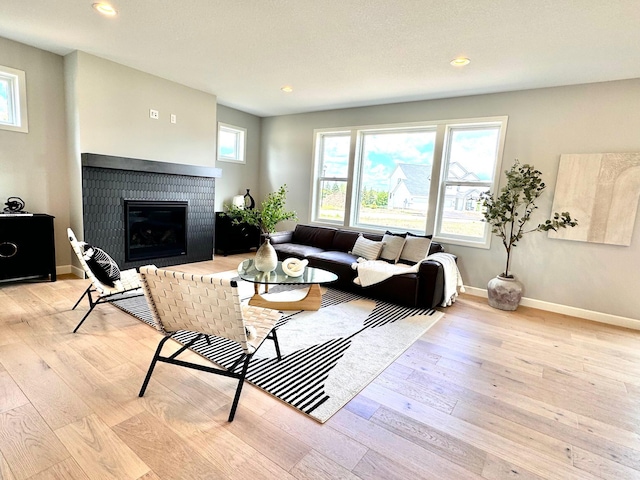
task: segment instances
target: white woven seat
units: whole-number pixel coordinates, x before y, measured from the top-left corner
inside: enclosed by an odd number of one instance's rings
[[[83,242],[79,242],[71,228],[67,228],[67,232],[70,243],[81,265],[86,276],[90,279],[91,283],[75,304],[72,309],[75,309],[86,294],[89,302],[89,309],[73,331],[75,333],[98,304],[105,303],[121,298],[122,294],[131,294],[132,296],[143,295],[141,288],[139,273],[134,269],[120,271],[120,280],[116,280],[113,287],[105,284],[98,279],[92,271],[84,258]],[[92,298],[94,293],[96,294],[96,299]]]
[[[278,359],[280,354],[275,327],[282,314],[278,311],[256,307],[248,307],[241,305],[236,282],[227,278],[222,278],[215,275],[196,275],[161,269],[152,266],[140,267],[141,284],[157,329],[165,335],[158,346],[139,395],[143,396],[157,361],[193,368],[238,379],[238,385],[228,421],[233,420],[246,374],[250,359],[266,338],[274,341]],[[178,360],[177,356],[203,337],[210,343],[210,337],[221,337],[237,343],[241,348],[242,354],[228,370],[208,367]],[[193,339],[169,357],[161,357],[160,353],[165,342],[179,331],[188,331],[196,333]],[[241,373],[233,371],[242,363]]]

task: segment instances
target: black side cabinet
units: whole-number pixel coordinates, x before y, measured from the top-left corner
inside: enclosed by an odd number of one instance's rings
[[[222,214],[222,212],[216,212],[215,229],[215,248],[216,252],[220,252],[225,256],[229,253],[247,252],[254,248],[258,248],[260,244],[260,230],[256,227],[245,224],[234,225],[230,217]]]
[[[16,216],[0,214],[0,280],[13,279],[29,277],[42,277],[49,276],[52,282],[56,280],[55,250],[54,235],[54,217],[46,214],[35,214],[31,216]]]

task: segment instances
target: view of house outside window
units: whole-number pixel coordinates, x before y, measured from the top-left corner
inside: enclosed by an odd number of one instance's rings
[[[452,243],[488,248],[490,236],[482,215],[479,197],[482,192],[494,189],[497,183],[507,117],[498,118],[462,120],[418,124],[360,127],[338,130],[317,130],[315,140],[315,171],[312,213],[312,221],[379,231],[389,229],[393,231],[434,234],[435,238]]]
[[[445,235],[482,238],[485,232],[485,227],[479,199],[480,194],[491,189],[493,181],[499,145],[500,133],[500,127],[480,127],[476,128],[451,128],[449,132],[449,144],[445,155],[446,159],[446,171],[444,183],[444,199],[442,203],[441,216],[437,231],[440,236]]]
[[[361,168],[355,224],[359,226],[423,231],[426,223],[435,138],[435,130],[409,130],[386,132],[363,132],[361,140]]]

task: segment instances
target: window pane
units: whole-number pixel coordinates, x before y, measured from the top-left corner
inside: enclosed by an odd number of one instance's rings
[[[10,104],[11,100],[9,96],[11,91],[9,83],[5,78],[0,78],[0,122],[7,123],[12,123]]]
[[[401,229],[424,231],[428,206],[435,137],[435,131],[419,130],[386,132],[364,133],[362,143],[360,178],[358,196],[358,206],[357,223],[361,225],[378,226],[384,228],[394,227]]]
[[[345,213],[347,181],[320,181],[321,190],[319,206],[318,219],[334,221],[344,221]]]
[[[227,130],[221,128],[219,131],[219,151],[220,155],[225,157],[237,159],[239,158],[238,145],[238,133]]]
[[[492,181],[497,154],[500,130],[499,126],[479,129],[451,129],[451,135],[449,161],[449,165],[447,173],[447,181]]]
[[[326,178],[326,177],[335,178],[348,178],[348,168],[350,144],[351,139],[350,135],[323,135],[321,149],[321,167],[320,176]]]
[[[440,234],[446,234],[479,238],[484,238],[486,224],[483,220],[481,201],[478,200],[481,193],[488,190],[488,187],[452,186],[445,187],[445,195],[442,213],[442,219],[440,229]]]

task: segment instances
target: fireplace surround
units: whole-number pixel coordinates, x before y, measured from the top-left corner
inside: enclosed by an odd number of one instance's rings
[[[212,259],[215,222],[214,204],[215,198],[215,179],[222,175],[218,168],[196,166],[87,153],[82,153],[82,184],[84,240],[103,249],[124,269],[136,267],[147,264],[154,264],[161,267]],[[184,234],[184,249],[177,245],[181,242],[176,242],[163,253],[154,253],[155,246],[148,248],[139,256],[128,255],[129,227],[126,218],[127,201],[139,207],[156,203],[165,206],[163,217],[171,218],[167,206],[183,206],[186,222]]]

